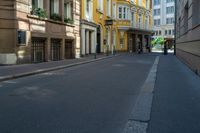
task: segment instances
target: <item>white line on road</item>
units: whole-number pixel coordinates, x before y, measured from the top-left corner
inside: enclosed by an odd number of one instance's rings
[[[5,81],[2,83],[12,84],[16,84],[18,82],[12,81]]]

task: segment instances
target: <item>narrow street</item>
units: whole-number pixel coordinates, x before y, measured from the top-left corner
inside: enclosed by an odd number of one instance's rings
[[[0,132],[3,133],[122,133],[125,125],[134,106],[139,93],[140,93],[140,89],[144,82],[157,55],[137,55],[125,54],[123,55],[109,59],[64,69],[22,78],[1,82],[0,87],[1,92],[0,95]]]

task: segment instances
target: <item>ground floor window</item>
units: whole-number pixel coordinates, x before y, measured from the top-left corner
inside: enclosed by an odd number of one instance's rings
[[[50,56],[51,60],[56,61],[56,60],[60,60],[61,58],[61,40],[57,39],[52,39],[51,41],[51,45]]]
[[[34,38],[32,39],[31,48],[31,62],[35,63],[44,62],[45,60],[45,40],[40,38]]]

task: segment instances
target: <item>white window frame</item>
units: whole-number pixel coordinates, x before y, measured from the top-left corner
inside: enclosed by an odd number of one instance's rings
[[[132,19],[131,17],[132,21],[131,19],[132,23],[132,25],[135,29],[136,25],[136,16],[135,18],[136,14],[135,12],[130,13],[132,14]]]
[[[92,21],[93,17],[93,0],[86,0],[85,5],[85,18],[90,21]],[[87,6],[89,6],[88,8],[87,10]],[[88,2],[89,2],[89,3],[88,4]]]
[[[106,15],[110,17],[111,15],[111,0],[106,0]]]
[[[142,0],[139,0],[139,6],[142,6]]]
[[[131,20],[131,18],[130,15],[131,17],[130,8],[128,6],[122,5],[118,5],[118,19],[121,20]],[[121,7],[121,12],[119,12],[119,10]],[[120,19],[120,14],[122,16]]]
[[[113,6],[112,11],[112,15],[113,19],[116,19],[116,3],[113,3],[113,4],[112,8]]]
[[[103,0],[98,0],[98,10],[99,10],[103,12]]]

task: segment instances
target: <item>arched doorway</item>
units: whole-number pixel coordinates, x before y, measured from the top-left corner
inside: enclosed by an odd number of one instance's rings
[[[97,30],[97,49],[96,47],[97,53],[101,53],[101,27],[102,26],[98,25]]]

